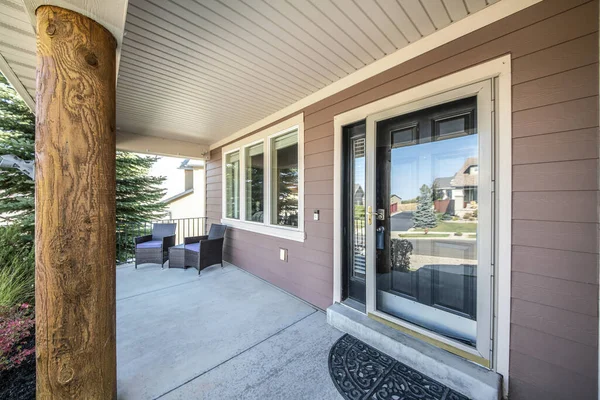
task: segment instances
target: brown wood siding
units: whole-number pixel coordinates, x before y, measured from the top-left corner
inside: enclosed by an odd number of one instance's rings
[[[536,5],[388,70],[304,109],[305,121],[305,205],[306,239],[304,243],[283,240],[235,229],[230,230],[225,250],[226,259],[321,308],[326,308],[333,302],[333,119],[335,115],[449,74],[506,54],[512,56],[513,104],[513,222],[511,349],[510,353],[511,399],[589,399],[597,396],[598,329],[598,1],[572,0],[546,0]],[[221,149],[212,150],[207,167],[207,222],[219,222],[221,215]],[[288,263],[278,261],[279,247],[289,249]],[[320,209],[321,220],[316,222],[311,219],[313,209]]]

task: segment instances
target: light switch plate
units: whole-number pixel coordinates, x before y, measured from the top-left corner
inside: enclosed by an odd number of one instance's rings
[[[288,250],[286,249],[280,248],[280,260],[282,261],[286,261],[287,263],[288,254]]]

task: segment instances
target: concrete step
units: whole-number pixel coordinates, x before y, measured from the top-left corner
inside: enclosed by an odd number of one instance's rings
[[[342,304],[337,303],[327,308],[327,319],[329,324],[342,331],[351,335],[382,352],[383,352],[405,364],[474,400],[497,400],[501,398],[502,390],[502,377],[497,373],[482,367],[460,357],[381,323],[356,310]]]

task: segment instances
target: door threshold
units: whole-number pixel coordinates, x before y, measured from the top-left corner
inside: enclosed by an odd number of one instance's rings
[[[445,385],[473,399],[492,400],[497,400],[501,398],[502,388],[502,377],[497,373],[449,352],[425,342],[377,321],[358,311],[344,304],[337,303],[327,308],[327,319],[329,324],[338,329],[355,337],[380,351],[393,357],[412,368],[425,374]]]
[[[342,301],[342,304],[347,306],[364,314],[366,314],[366,306],[365,304],[358,301],[350,298],[346,298],[346,299]]]

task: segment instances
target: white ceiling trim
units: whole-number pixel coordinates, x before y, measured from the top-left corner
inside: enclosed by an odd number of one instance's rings
[[[5,76],[8,81],[22,98],[25,102],[32,112],[35,112],[35,103],[29,92],[27,90],[7,62],[4,57],[0,53],[0,72]]]
[[[538,3],[543,0],[503,0],[487,7],[442,29],[420,39],[402,48],[323,88],[289,106],[242,129],[210,145],[211,150],[222,146],[276,121],[301,110],[310,105],[326,98],[389,69],[445,44]]]
[[[118,150],[157,155],[198,159],[203,159],[207,158],[209,154],[209,150],[208,146],[190,142],[144,135],[122,131],[118,131],[116,135],[116,147]]]

